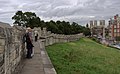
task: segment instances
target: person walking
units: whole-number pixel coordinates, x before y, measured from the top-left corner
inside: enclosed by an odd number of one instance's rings
[[[35,36],[35,42],[37,42],[38,38],[38,31],[36,31],[34,32]]]
[[[26,36],[26,42],[27,54],[27,58],[32,58],[32,55],[31,55],[33,52],[33,46],[34,48],[32,41],[33,41],[32,36],[32,30],[29,26],[27,29]]]

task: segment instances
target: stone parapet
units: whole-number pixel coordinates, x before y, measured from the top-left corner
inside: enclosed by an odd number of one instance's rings
[[[25,53],[26,53],[25,50],[25,43],[21,40],[23,40],[23,37],[26,31],[25,28],[18,26],[14,25],[16,26],[11,27],[7,25],[8,26],[4,27],[0,26],[0,74],[18,74],[22,67],[22,62],[24,61]],[[39,37],[37,37],[43,41],[41,41],[43,46],[43,47],[54,44],[54,43],[67,42],[79,40],[83,35],[81,34],[69,35],[55,34],[50,32],[52,31],[47,31],[46,28],[43,28],[43,30],[40,28],[35,28],[34,27],[33,32],[37,30],[39,34],[38,33]],[[34,39],[34,34],[33,37]]]
[[[21,62],[23,57],[21,56],[24,54],[23,50],[25,49],[23,48],[22,47],[22,37],[24,32],[25,34],[25,32],[24,28],[23,28],[19,26],[15,26],[11,27],[10,26],[8,27],[0,27],[0,74],[17,74],[18,70],[21,70],[17,68],[20,67],[20,62]]]

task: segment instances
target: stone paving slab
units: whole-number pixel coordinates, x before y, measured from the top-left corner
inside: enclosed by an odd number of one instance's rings
[[[48,56],[44,46],[42,46],[41,41],[37,41],[39,42],[34,42],[34,48],[35,52],[34,50],[34,55],[32,59],[25,59],[24,64],[23,62],[24,66],[20,74],[57,74]]]

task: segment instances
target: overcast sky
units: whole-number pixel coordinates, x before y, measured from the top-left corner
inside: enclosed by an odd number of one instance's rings
[[[0,0],[0,21],[12,24],[14,22],[11,19],[11,18],[18,10],[27,11],[35,12],[41,19],[46,21],[51,20],[62,20],[69,21],[73,22],[74,21],[80,24],[85,24],[91,20],[97,19],[98,20],[104,19],[107,20],[112,17],[112,16],[116,14],[120,14],[120,0]]]

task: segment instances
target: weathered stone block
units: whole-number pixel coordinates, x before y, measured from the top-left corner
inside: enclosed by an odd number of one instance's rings
[[[0,38],[0,46],[4,46],[5,44],[5,39],[4,38]]]

